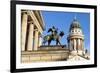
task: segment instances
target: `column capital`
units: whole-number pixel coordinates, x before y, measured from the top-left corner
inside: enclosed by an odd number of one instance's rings
[[[33,30],[38,32],[38,29],[35,29]]]
[[[34,22],[32,21],[27,22],[30,24],[34,24]]]
[[[27,11],[28,10],[22,10],[21,13],[24,14],[28,14]]]

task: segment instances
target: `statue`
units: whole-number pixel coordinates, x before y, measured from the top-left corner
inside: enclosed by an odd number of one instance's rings
[[[51,32],[52,36],[56,35],[58,32],[58,28],[55,28],[54,26],[51,28],[49,28],[48,32]]]
[[[57,30],[54,26],[48,30],[48,32],[52,32],[50,33],[52,34],[44,36],[43,41],[44,46],[47,41],[49,46],[51,42],[52,41],[56,41],[56,45],[60,44],[61,46],[60,39],[61,38],[62,38],[64,34],[63,30],[62,32],[61,30],[59,34],[58,33],[58,28]]]

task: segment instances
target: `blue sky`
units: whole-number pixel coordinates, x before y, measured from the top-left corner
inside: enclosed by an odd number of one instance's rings
[[[52,27],[53,26],[54,26],[59,29],[58,32],[60,31],[64,31],[65,34],[62,38],[60,42],[64,45],[68,44],[67,43],[67,35],[69,34],[69,30],[71,23],[76,15],[76,19],[79,21],[83,31],[83,33],[85,37],[84,44],[86,49],[87,48],[89,51],[90,49],[90,14],[89,13],[85,13],[73,12],[62,12],[48,11],[42,11],[43,18],[45,23],[45,32],[44,30],[43,35],[46,35],[50,33],[47,33],[48,29]],[[51,45],[55,45],[56,44],[54,40],[52,43],[51,41]]]

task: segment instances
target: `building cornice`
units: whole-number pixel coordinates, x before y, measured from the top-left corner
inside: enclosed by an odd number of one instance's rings
[[[40,25],[44,31],[45,23],[44,25],[44,20],[42,16],[41,11],[34,11],[34,13],[36,16],[36,17],[38,20],[40,24]]]

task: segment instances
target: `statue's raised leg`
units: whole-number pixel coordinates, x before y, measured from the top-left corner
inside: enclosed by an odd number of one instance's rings
[[[61,45],[63,49],[64,47],[64,45],[63,47],[58,39],[56,42],[59,43],[60,47]]]

